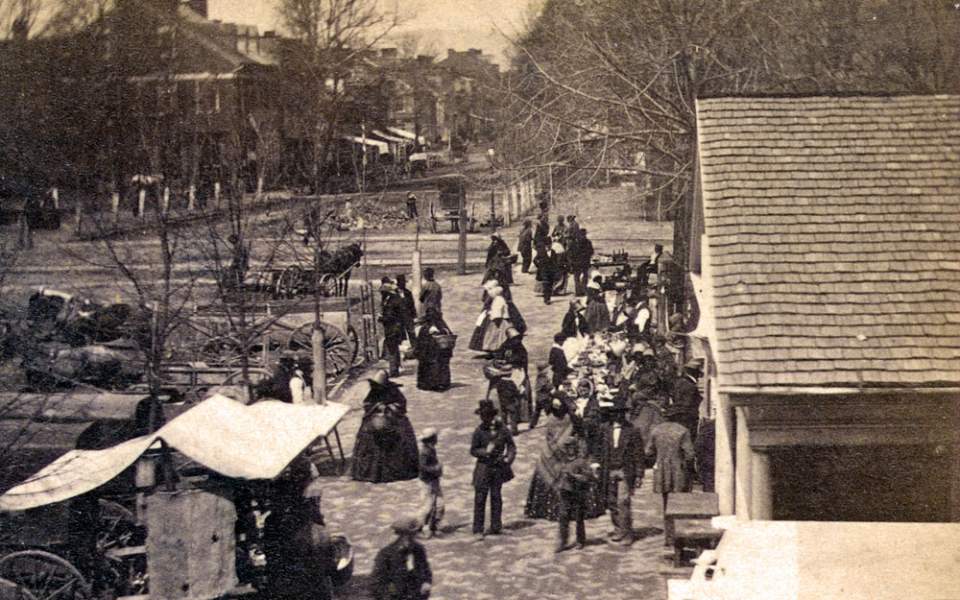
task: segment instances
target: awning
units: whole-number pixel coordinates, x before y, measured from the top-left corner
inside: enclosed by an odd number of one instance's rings
[[[412,141],[417,141],[421,144],[425,144],[425,138],[422,136],[417,137],[416,134],[400,128],[389,126],[386,129],[390,132],[398,136],[406,139]]]
[[[70,451],[0,497],[0,511],[24,510],[63,501],[90,491],[108,482],[132,465],[148,448],[159,444],[160,440],[204,467],[228,477],[243,479],[272,479],[278,476],[294,458],[315,440],[329,434],[349,410],[346,404],[330,403],[324,406],[287,404],[277,401],[265,401],[246,406],[221,395],[215,395],[173,419],[153,434],[136,438],[106,449],[93,451],[77,450]]]
[[[386,142],[369,138],[357,137],[358,136],[344,135],[343,139],[359,144],[378,148],[380,154],[389,154],[389,144]]]
[[[378,130],[374,130],[371,134],[389,142],[403,144],[407,144],[410,140],[392,135],[387,134],[382,132]]]

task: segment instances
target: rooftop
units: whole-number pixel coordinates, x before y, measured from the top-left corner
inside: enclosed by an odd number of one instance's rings
[[[752,98],[720,98],[698,101],[699,158],[703,205],[715,303],[720,386],[725,387],[793,386],[942,386],[960,383],[960,96]]]

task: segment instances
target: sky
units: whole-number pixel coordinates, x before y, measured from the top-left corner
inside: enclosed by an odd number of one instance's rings
[[[397,29],[397,34],[412,33],[420,35],[424,43],[436,50],[440,58],[446,55],[447,49],[464,50],[468,48],[479,48],[495,56],[502,66],[506,66],[504,60],[510,44],[499,31],[511,35],[520,30],[531,11],[531,6],[539,4],[538,0],[381,0],[385,5],[392,6],[394,1],[398,3],[401,13],[407,16],[406,22]],[[280,29],[275,12],[276,0],[209,0],[210,18],[231,22],[258,26],[261,31]]]

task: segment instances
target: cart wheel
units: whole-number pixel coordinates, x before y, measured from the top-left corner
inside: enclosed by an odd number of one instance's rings
[[[118,503],[101,497],[98,501],[100,512],[99,525],[97,535],[97,545],[98,553],[105,554],[109,551],[115,549],[142,545],[145,541],[145,531],[143,527],[137,524],[137,520],[133,511]]]
[[[68,561],[52,553],[36,550],[28,550],[11,553],[0,559],[0,576],[24,588],[37,600],[90,600],[92,596],[89,584],[78,570]]]
[[[272,377],[272,373],[267,369],[259,367],[252,367],[248,369],[249,383],[255,385],[263,381]],[[236,370],[227,375],[224,379],[222,385],[233,385],[241,383],[243,380],[243,374],[242,370]]]
[[[321,274],[318,284],[318,289],[320,294],[325,297],[337,296],[337,289],[338,279],[335,275],[328,273]]]
[[[27,589],[13,582],[6,579],[0,578],[0,600],[36,600],[36,597]]]
[[[242,359],[242,354],[239,343],[231,338],[224,337],[210,340],[202,346],[198,359],[199,360],[209,365],[218,365],[230,367],[240,366]]]
[[[324,333],[324,345],[328,378],[332,379],[340,375],[345,374],[352,364],[357,353],[356,333],[354,332],[352,337],[347,337],[340,328],[322,321],[320,323]],[[314,323],[305,323],[292,332],[288,339],[287,348],[295,352],[312,352],[311,337]]]
[[[278,277],[275,284],[274,295],[277,298],[291,298],[295,297],[298,291],[299,282],[302,281],[302,269],[295,264],[283,270]]]

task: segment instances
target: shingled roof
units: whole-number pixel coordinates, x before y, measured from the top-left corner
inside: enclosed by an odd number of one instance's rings
[[[892,97],[723,98],[700,100],[697,106],[700,178],[717,328],[718,371],[720,387],[813,386],[939,386],[960,384],[960,96],[908,96]]]

